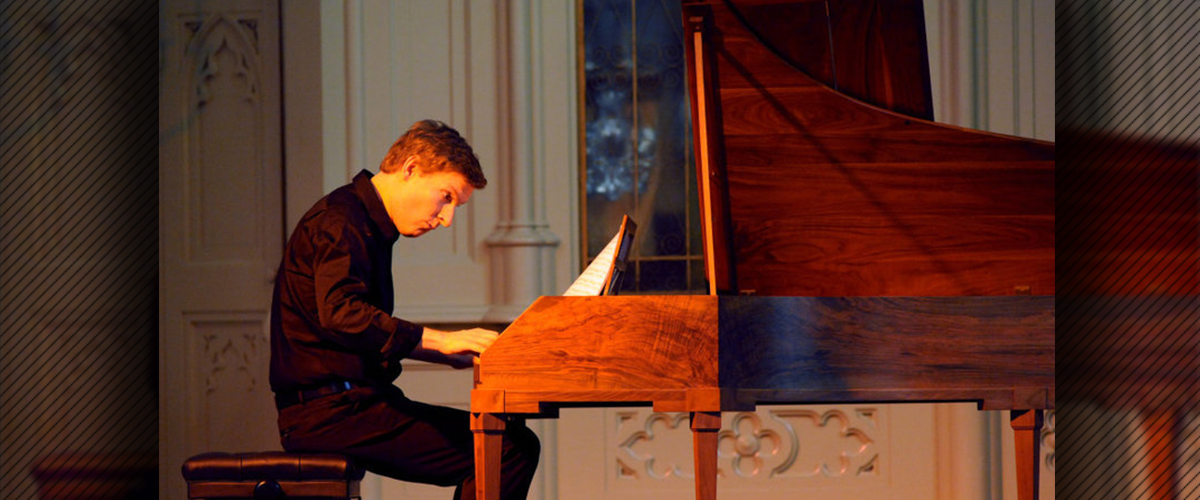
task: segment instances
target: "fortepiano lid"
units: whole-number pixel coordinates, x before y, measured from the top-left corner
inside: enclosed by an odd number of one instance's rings
[[[766,295],[841,296],[1053,295],[1055,291],[1054,258],[1054,144],[947,126],[884,109],[846,95],[800,71],[760,42],[743,18],[777,19],[770,15],[744,16],[742,12],[811,12],[811,5],[796,1],[686,2],[684,11],[697,165],[706,243],[706,257],[718,292]],[[816,23],[834,27],[834,39],[884,40],[873,35],[842,35],[833,17],[810,16]],[[869,87],[875,93],[900,95],[895,86]],[[909,73],[895,68],[878,74],[901,75]],[[916,22],[912,29],[923,39],[923,26]],[[927,65],[911,71],[927,74]],[[864,51],[875,45],[863,41]]]
[[[727,2],[719,0],[757,42],[789,66],[836,91],[871,104],[910,116],[933,120],[933,106],[924,22],[923,2],[919,0],[890,0],[885,2],[854,0],[841,0],[837,2],[769,0]],[[718,3],[711,0],[684,0],[685,4],[705,4]]]

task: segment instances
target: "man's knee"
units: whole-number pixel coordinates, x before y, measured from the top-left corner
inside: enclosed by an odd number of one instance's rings
[[[510,427],[510,431],[507,436],[508,440],[511,444],[511,449],[517,459],[535,466],[539,460],[541,447],[539,437],[531,430],[523,425]]]

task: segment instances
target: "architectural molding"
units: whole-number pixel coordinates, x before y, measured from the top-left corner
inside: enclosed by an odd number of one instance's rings
[[[490,322],[510,322],[539,296],[557,293],[555,275],[555,252],[560,240],[550,229],[546,211],[546,156],[538,149],[545,141],[544,120],[538,115],[546,109],[540,102],[544,61],[540,49],[542,30],[538,23],[541,7],[539,3],[528,0],[511,0],[502,4],[500,29],[498,35],[498,60],[511,62],[508,66],[500,68],[500,143],[499,216],[495,229],[484,241],[491,259],[490,286],[491,307],[483,319]]]
[[[253,103],[259,99],[260,75],[261,62],[259,56],[257,25],[257,19],[253,17],[234,17],[228,14],[212,15],[203,21],[183,21],[184,28],[191,33],[192,37],[188,42],[187,53],[192,62],[192,84],[195,89],[195,100],[193,105],[195,110],[203,109],[211,97],[210,83],[217,77],[227,73],[246,82],[245,94],[241,97]],[[216,60],[217,54],[228,49],[235,57],[236,65],[231,68],[225,68]]]
[[[1038,0],[926,0],[925,5],[926,34],[936,121],[971,128],[1044,140],[1054,140],[1054,3]]]
[[[1045,413],[1044,426],[1040,436],[1042,449],[1045,456],[1043,457],[1044,465],[1052,474],[1055,470],[1055,410],[1050,410]],[[1198,460],[1200,460],[1200,456],[1192,455]]]

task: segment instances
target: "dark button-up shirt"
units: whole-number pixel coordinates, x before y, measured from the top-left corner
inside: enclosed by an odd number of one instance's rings
[[[400,373],[400,359],[408,355],[421,341],[423,327],[391,316],[394,298],[391,268],[392,248],[399,235],[370,179],[372,175],[365,170],[355,176],[351,184],[339,188],[317,202],[301,219],[287,244],[276,279],[272,303],[270,385],[275,392],[296,390],[332,382],[348,381],[364,385],[390,384]]]

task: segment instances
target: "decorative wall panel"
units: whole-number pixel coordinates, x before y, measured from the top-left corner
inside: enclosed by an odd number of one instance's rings
[[[1041,434],[1041,443],[1043,454],[1043,466],[1052,476],[1055,469],[1055,411],[1051,410],[1045,413],[1044,427]]]
[[[187,48],[190,83],[185,89],[191,91],[188,115],[195,120],[190,129],[188,145],[188,212],[190,257],[194,262],[261,259],[263,255],[261,236],[264,196],[264,187],[257,168],[264,160],[264,117],[261,104],[260,58],[257,31],[258,19],[250,16],[215,15],[201,20],[190,20],[182,22],[191,36]],[[208,167],[230,163],[247,167],[241,169]]]
[[[279,23],[278,0],[231,0],[216,2],[169,0],[160,4],[159,195],[159,350],[160,356],[159,495],[166,499],[186,498],[186,488],[178,470],[186,458],[200,452],[279,449],[275,408],[266,379],[268,354],[265,325],[274,277],[282,252],[284,215]]]
[[[276,412],[267,378],[270,352],[265,313],[219,314],[210,313],[199,315],[187,315],[192,349],[190,386],[186,392],[193,398],[189,403],[191,419],[204,430],[203,435],[207,449],[225,451],[254,451],[280,448],[275,425]]]
[[[727,412],[722,415],[723,426],[718,435],[718,457],[719,485],[724,490],[767,489],[787,490],[819,488],[835,484],[845,488],[874,488],[891,475],[890,437],[888,433],[886,407],[864,406],[845,407],[823,406],[764,407],[755,412]],[[658,413],[645,409],[614,410],[609,416],[612,432],[607,449],[609,469],[606,482],[611,492],[635,491],[647,488],[691,488],[693,479],[692,435],[687,413]]]

